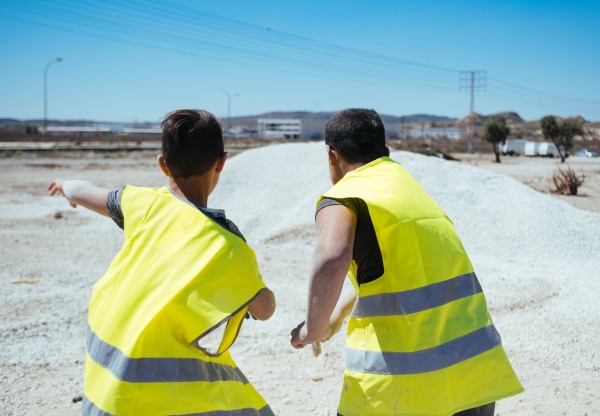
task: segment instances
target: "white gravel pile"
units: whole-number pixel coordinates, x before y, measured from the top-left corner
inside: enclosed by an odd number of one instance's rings
[[[600,215],[579,210],[559,200],[533,190],[512,179],[454,162],[398,151],[392,154],[427,190],[452,219],[473,262],[510,359],[525,388],[525,393],[498,403],[495,415],[600,415],[600,331],[600,310],[597,299],[600,294]],[[153,163],[94,160],[93,164],[65,160],[45,178],[28,172],[28,182],[19,185],[20,175],[9,170],[0,182],[8,191],[0,202],[0,242],[5,249],[0,277],[0,300],[2,304],[0,327],[0,384],[0,415],[43,414],[47,416],[80,414],[80,403],[72,404],[71,397],[81,394],[86,320],[86,307],[93,282],[100,277],[121,245],[121,232],[112,222],[79,209],[71,210],[63,199],[46,197],[44,188],[55,177],[90,179],[105,187],[126,184],[163,186],[163,179]],[[309,351],[294,351],[289,345],[289,331],[304,318],[307,286],[314,240],[314,210],[317,197],[331,186],[323,143],[296,143],[256,148],[228,160],[217,189],[208,202],[211,207],[224,208],[256,251],[264,278],[279,298],[276,315],[268,322],[247,321],[232,352],[239,366],[279,415],[335,415],[341,382],[343,359],[343,335],[324,344],[324,355],[315,360]],[[14,282],[32,279],[32,284]],[[53,212],[62,212],[57,220]]]
[[[591,382],[600,380],[600,307],[600,215],[577,209],[548,195],[539,193],[509,177],[484,171],[471,166],[406,152],[395,152],[390,156],[398,161],[416,178],[452,219],[470,256],[486,293],[495,322],[501,333],[512,362],[526,389],[526,393],[510,400],[514,410],[505,414],[534,414],[518,410],[531,400],[542,414],[557,415],[562,407],[569,415],[567,403],[581,402],[600,412],[599,389]],[[318,195],[330,187],[326,155],[322,143],[275,145],[247,152],[229,161],[212,201],[214,205],[223,207],[246,234],[251,244],[259,243],[256,251],[273,262],[281,255],[289,262],[297,256],[309,260],[314,239],[314,207]],[[307,278],[306,274],[300,283],[300,290],[306,290]],[[295,294],[305,300],[305,293]],[[279,303],[286,303],[285,294]]]

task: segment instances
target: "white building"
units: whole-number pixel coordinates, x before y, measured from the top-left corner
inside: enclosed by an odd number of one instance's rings
[[[157,136],[162,135],[162,129],[159,125],[158,127],[138,128],[130,127],[132,128],[123,128],[122,134],[126,135],[137,136]]]
[[[422,125],[412,125],[409,129],[405,130],[401,135],[402,137],[417,138],[445,138],[457,140],[462,139],[462,135],[460,133],[459,128],[455,127],[433,127]]]
[[[47,126],[47,128],[41,127],[38,128],[38,131],[43,134],[45,133],[51,135],[60,135],[77,136],[81,137],[86,136],[95,136],[108,135],[113,132],[111,128],[106,126]]]
[[[274,139],[278,138],[289,139],[299,139],[301,136],[302,124],[300,119],[274,119],[260,118],[257,120],[258,128],[258,136],[267,139]]]

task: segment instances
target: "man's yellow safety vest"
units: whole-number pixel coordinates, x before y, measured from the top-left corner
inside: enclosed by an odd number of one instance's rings
[[[166,189],[127,187],[122,192],[121,207],[125,221],[123,246],[102,278],[95,284],[89,307],[87,347],[84,392],[84,415],[273,415],[270,408],[237,367],[227,351],[237,336],[249,304],[265,286],[260,274],[254,253],[242,238],[225,229],[195,207],[177,198]],[[201,349],[203,337],[222,325],[226,325],[221,344],[212,355]]]
[[[361,198],[367,205],[383,260],[383,276],[361,285],[357,280],[357,264],[353,262],[348,274],[355,287],[358,297],[348,322],[345,354],[346,368],[338,412],[345,416],[386,415],[449,415],[519,393],[523,389],[508,360],[501,343],[500,335],[493,325],[482,290],[469,259],[450,220],[442,210],[401,165],[387,157],[382,157],[348,173],[322,197],[334,199]]]

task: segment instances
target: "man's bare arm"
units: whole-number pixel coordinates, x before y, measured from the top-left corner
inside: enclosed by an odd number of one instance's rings
[[[60,179],[55,179],[48,187],[49,195],[63,195],[68,201],[73,208],[75,208],[80,205],[104,216],[109,216],[107,205],[107,198],[110,190],[99,187],[89,182],[80,180],[70,180],[64,181]]]
[[[306,320],[293,330],[291,344],[296,348],[301,348],[305,345],[317,342],[328,336],[330,332],[329,325],[331,316],[339,299],[345,277],[351,262],[356,223],[356,219],[352,211],[342,205],[331,205],[320,210],[316,217],[318,240],[313,259],[313,268],[309,288],[307,312]]]

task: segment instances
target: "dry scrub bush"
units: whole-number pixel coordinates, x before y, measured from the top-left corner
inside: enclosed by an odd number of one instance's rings
[[[577,195],[578,189],[583,183],[585,178],[584,174],[578,175],[569,167],[565,170],[560,169],[560,166],[557,172],[555,172],[552,178],[553,183],[555,188],[553,192],[566,195]]]

